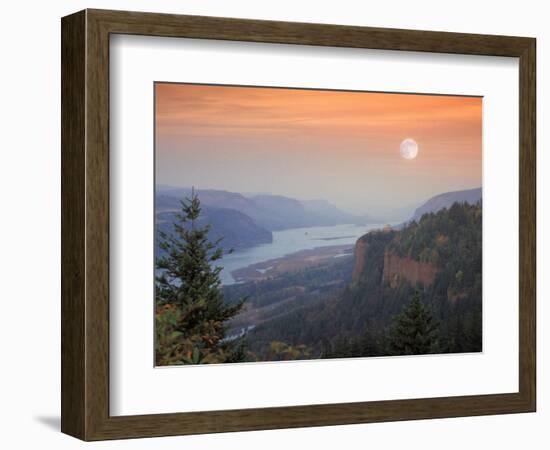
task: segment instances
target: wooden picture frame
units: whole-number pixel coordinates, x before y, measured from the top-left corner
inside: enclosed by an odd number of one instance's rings
[[[99,10],[87,10],[62,18],[62,365],[62,432],[86,440],[114,439],[284,428],[527,412],[535,411],[536,407],[536,249],[536,160],[535,107],[536,41],[532,38],[344,26]],[[130,416],[109,416],[109,38],[110,34],[122,34],[358,48],[513,57],[519,58],[519,137],[520,178],[519,229],[519,391],[515,393],[265,408]]]

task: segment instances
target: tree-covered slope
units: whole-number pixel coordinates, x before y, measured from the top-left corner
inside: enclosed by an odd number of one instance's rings
[[[426,317],[433,317],[434,342],[429,345],[433,352],[481,352],[481,298],[482,292],[481,255],[482,215],[481,204],[454,203],[450,208],[427,214],[401,230],[385,230],[371,232],[361,238],[356,246],[363,254],[356,256],[356,266],[360,260],[360,269],[346,287],[323,296],[319,301],[303,305],[264,323],[250,332],[248,340],[252,349],[260,359],[272,350],[268,344],[272,342],[282,342],[292,347],[304,345],[310,358],[399,354],[395,341],[395,322],[411,303],[416,291],[427,312]],[[384,278],[384,264],[388,254],[431,265],[436,269],[433,281],[428,285],[420,283],[414,284],[406,277]],[[262,290],[262,283],[254,285],[257,292]],[[241,294],[245,294],[246,286],[240,286]]]
[[[450,208],[455,203],[464,203],[475,204],[482,199],[482,189],[479,188],[465,190],[448,192],[437,195],[429,199],[415,210],[411,220],[418,221],[425,213],[433,213],[445,208]]]

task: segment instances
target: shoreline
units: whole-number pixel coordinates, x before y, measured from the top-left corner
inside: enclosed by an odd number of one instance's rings
[[[312,249],[305,249],[279,257],[256,263],[232,271],[231,275],[234,279],[236,283],[240,283],[252,281],[259,281],[275,277],[284,273],[295,272],[306,268],[318,266],[338,260],[344,257],[353,257],[354,244],[341,244],[341,245],[325,246],[316,247]]]

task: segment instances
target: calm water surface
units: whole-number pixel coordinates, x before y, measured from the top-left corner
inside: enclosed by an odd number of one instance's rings
[[[358,238],[373,229],[380,228],[384,225],[378,224],[359,225],[349,224],[342,225],[302,228],[297,228],[273,232],[273,242],[234,252],[223,257],[220,265],[224,268],[221,274],[222,283],[226,285],[236,283],[231,275],[231,271],[268,260],[278,258],[303,250],[336,245],[348,245],[353,246]]]

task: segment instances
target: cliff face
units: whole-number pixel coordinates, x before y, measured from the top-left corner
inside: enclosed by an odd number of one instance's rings
[[[420,283],[427,287],[433,284],[439,269],[434,264],[418,261],[410,257],[401,257],[389,250],[388,246],[397,233],[390,230],[379,230],[370,232],[357,240],[354,250],[354,266],[352,277],[352,282],[364,281],[368,279],[376,283],[389,282],[392,287],[396,287],[400,281],[406,281],[414,285]]]
[[[352,275],[352,279],[354,282],[358,281],[365,267],[365,263],[367,255],[368,243],[366,240],[361,238],[356,243],[354,250],[354,267]]]
[[[386,250],[384,254],[384,259],[383,280],[388,281],[390,285],[395,286],[401,278],[413,284],[422,283],[425,287],[432,284],[438,271],[437,267],[429,263],[416,261],[408,257],[400,257]]]

